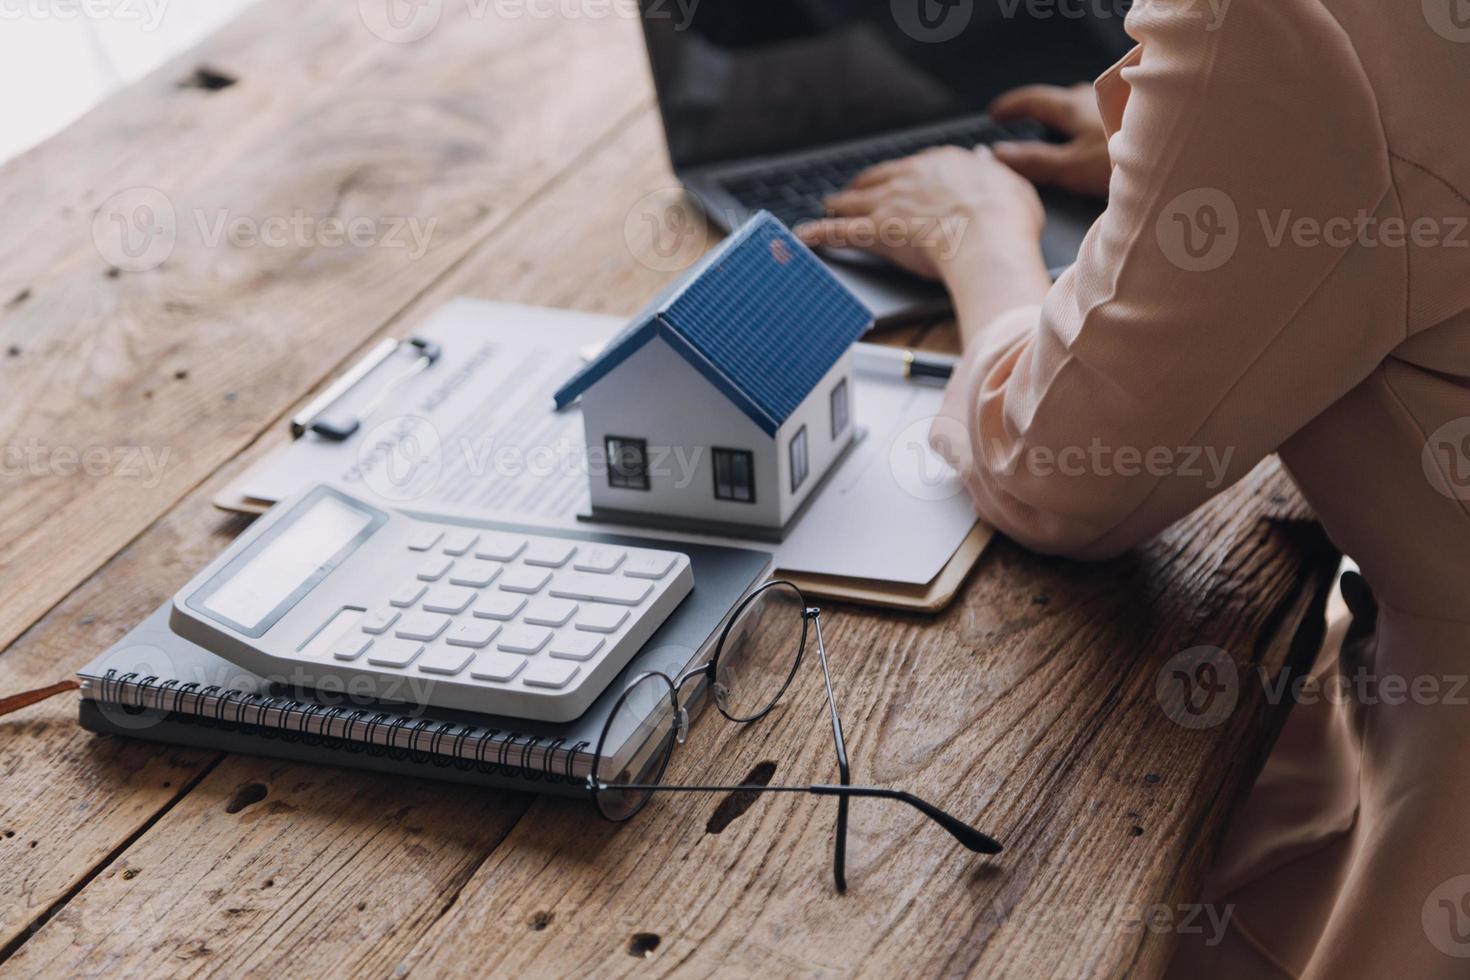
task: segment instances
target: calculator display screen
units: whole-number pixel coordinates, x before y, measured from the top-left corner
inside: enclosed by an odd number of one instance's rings
[[[382,514],[323,488],[307,497],[272,527],[192,597],[191,605],[197,603],[201,611],[247,635],[260,636],[355,549],[385,519]]]

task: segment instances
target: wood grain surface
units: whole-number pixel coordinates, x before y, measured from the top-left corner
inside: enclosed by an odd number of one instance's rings
[[[836,606],[823,613],[856,780],[912,789],[1003,839],[1005,854],[980,861],[907,811],[873,800],[854,805],[849,894],[836,896],[830,882],[831,800],[662,798],[630,825],[606,825],[584,804],[92,736],[78,729],[70,695],[0,719],[0,972],[11,975],[145,974],[768,975],[1153,976],[1163,968],[1179,930],[1144,919],[1151,909],[1189,907],[1232,801],[1247,786],[1285,715],[1258,680],[1311,655],[1336,558],[1276,464],[1269,461],[1231,491],[1139,551],[1100,567],[1043,559],[1000,541],[947,613],[931,619]],[[627,314],[713,239],[693,215],[673,243],[646,239],[675,198],[634,21],[619,17],[494,17],[484,5],[444,4],[440,27],[414,44],[389,43],[367,31],[355,5],[268,0],[194,50],[105,103],[61,135],[0,169],[0,197],[11,233],[0,247],[0,432],[6,452],[0,506],[0,696],[62,680],[158,605],[245,526],[208,504],[245,467],[283,442],[288,414],[380,337],[401,335],[454,294]],[[827,781],[836,772],[818,677],[806,673],[775,716],[746,730],[706,718],[671,766],[670,780],[741,781],[765,762],[774,782]],[[274,216],[433,222],[425,249],[209,241],[218,214],[259,222]],[[93,230],[109,199],[141,188],[161,193],[178,220],[177,243],[156,269],[116,269]],[[1164,691],[1184,650],[1219,648],[1237,664],[1231,710],[1205,729],[1180,725]],[[889,339],[953,349],[952,329],[912,328]],[[124,473],[123,456],[148,451],[157,466]],[[93,472],[64,463],[95,446]],[[232,84],[200,87],[201,65]]]

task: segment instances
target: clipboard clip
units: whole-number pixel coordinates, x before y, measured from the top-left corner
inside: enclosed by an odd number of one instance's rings
[[[302,409],[289,423],[292,439],[298,439],[309,432],[331,441],[340,442],[348,439],[360,429],[363,419],[369,418],[389,394],[411,378],[425,371],[439,360],[442,354],[441,345],[419,337],[414,337],[401,341],[385,338],[365,357]],[[404,348],[413,348],[419,353],[413,365],[385,383],[354,419],[330,420],[324,417],[331,408],[379,367]]]

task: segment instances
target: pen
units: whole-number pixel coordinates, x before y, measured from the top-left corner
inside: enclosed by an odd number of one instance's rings
[[[896,376],[915,381],[927,381],[942,384],[948,381],[959,358],[946,355],[914,351],[909,349],[864,343],[857,343],[854,348],[856,366],[860,371]]]

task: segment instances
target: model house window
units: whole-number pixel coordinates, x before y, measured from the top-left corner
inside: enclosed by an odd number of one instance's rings
[[[789,449],[791,476],[791,489],[794,494],[809,475],[809,465],[807,431],[804,425],[792,438]]]
[[[832,390],[830,398],[831,418],[831,432],[834,440],[848,427],[849,417],[848,382],[845,378]]]
[[[720,500],[755,503],[753,470],[753,454],[748,451],[714,448],[713,452],[715,497]]]
[[[609,435],[605,440],[608,466],[608,481],[610,487],[645,491],[650,489],[647,460],[647,444],[645,440]]]

